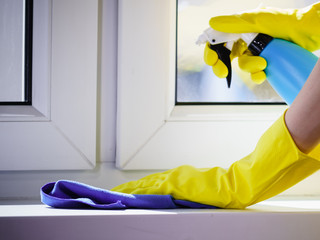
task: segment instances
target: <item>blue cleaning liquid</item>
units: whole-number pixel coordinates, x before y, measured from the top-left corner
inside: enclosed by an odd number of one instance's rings
[[[269,42],[259,55],[267,60],[267,67],[265,71],[268,81],[273,88],[284,100],[288,105],[291,105],[293,101],[300,91],[304,84],[314,67],[318,59],[318,57],[312,53],[305,49],[295,44],[285,40],[275,38]]]

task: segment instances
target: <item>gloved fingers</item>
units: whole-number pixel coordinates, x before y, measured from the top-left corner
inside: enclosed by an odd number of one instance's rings
[[[204,52],[204,60],[207,65],[212,66],[212,69],[215,75],[220,78],[225,78],[228,74],[228,69],[226,65],[218,58],[218,55],[214,50],[210,49],[209,45],[207,44],[206,44]]]
[[[239,57],[238,60],[239,67],[243,70],[247,72],[252,73],[264,70],[267,66],[267,62],[266,61],[263,57],[257,56],[252,56],[244,54]]]
[[[251,73],[251,78],[255,83],[260,84],[266,79],[266,75],[264,71],[263,70],[267,67],[267,63],[265,59],[261,57],[257,56],[252,56],[245,54],[243,55],[242,55],[238,58],[238,62],[240,69],[244,70],[243,71]]]
[[[140,179],[135,181],[131,181],[117,186],[111,189],[111,191],[133,194],[138,194],[142,191],[145,195],[147,191],[148,193],[148,189],[152,189],[154,192],[162,182],[166,180],[167,177],[170,172],[170,170],[164,172],[151,174],[144,177]]]
[[[248,19],[243,18],[243,15],[224,15],[220,16],[217,16],[210,19],[209,24],[213,29],[224,32],[231,33],[242,33],[253,32],[257,32],[257,26],[251,21],[246,20]]]
[[[236,41],[235,41],[232,47],[231,53],[230,56],[231,61],[235,58],[241,56],[247,52],[249,51],[246,43],[241,39],[240,39]]]
[[[149,188],[153,189],[153,191],[157,188],[160,182],[163,182],[159,179],[139,179],[141,180],[132,181],[119,185],[111,189],[111,191],[113,191],[131,194],[140,194],[142,191],[145,195]]]
[[[147,195],[148,189],[152,189],[154,192],[157,188],[159,180],[147,181],[149,180],[138,180],[136,181],[131,181],[117,186],[111,189],[111,191],[119,192],[123,193],[132,194],[140,194],[142,193]]]
[[[270,7],[264,8],[260,8],[240,14],[217,16],[210,19],[209,23],[212,28],[219,31],[230,33],[247,33],[252,32],[268,34],[273,37],[291,41],[310,51],[314,51],[320,49],[320,28],[318,27],[320,23],[320,1],[312,5],[299,9],[283,9]]]
[[[241,40],[234,43],[231,54],[231,59],[238,57],[239,67],[244,71],[251,73],[252,80],[260,85],[266,78],[265,73],[262,71],[266,68],[267,64],[265,59],[261,57],[248,55],[247,48],[244,42]],[[225,78],[228,74],[228,69],[226,65],[218,58],[218,54],[210,48],[208,44],[206,44],[204,52],[204,60],[207,65],[212,66],[212,70],[215,75],[220,78]]]
[[[297,23],[296,15],[297,11],[293,9],[283,9],[271,7],[264,8],[259,8],[248,11],[242,13],[230,15],[223,15],[210,18],[209,24],[213,29],[224,32],[231,33],[264,33],[274,37],[280,38],[288,40],[290,33],[290,27],[288,27],[289,22],[291,24]]]
[[[204,60],[207,65],[212,66],[216,64],[218,60],[218,54],[209,47],[209,43],[207,43],[204,50]]]
[[[257,84],[262,84],[266,79],[266,75],[264,71],[258,71],[260,72],[251,73],[251,77],[252,81],[253,81]]]
[[[200,177],[203,170],[199,169],[195,169],[193,166],[183,165],[176,168],[171,169],[164,172],[152,174],[138,180],[125,183],[115,187],[110,191],[113,191],[131,194],[166,194],[164,195],[170,194],[173,192],[179,192],[179,189],[192,180],[192,181],[198,176]],[[193,191],[191,187],[189,191]]]
[[[219,59],[218,60],[215,65],[212,66],[213,73],[218,77],[221,78],[226,78],[228,74],[228,69],[224,63]]]

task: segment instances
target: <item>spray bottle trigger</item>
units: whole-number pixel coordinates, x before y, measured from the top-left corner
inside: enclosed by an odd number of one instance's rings
[[[220,43],[220,44],[211,45],[211,44],[209,45],[210,49],[214,50],[218,55],[218,57],[226,66],[228,70],[228,74],[226,78],[227,82],[227,85],[229,89],[231,85],[231,80],[232,72],[230,56],[231,52],[228,48],[226,48],[224,43]]]

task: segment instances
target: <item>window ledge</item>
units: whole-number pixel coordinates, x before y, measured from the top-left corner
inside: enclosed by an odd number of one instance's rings
[[[277,199],[263,202],[250,207],[245,210],[208,210],[200,209],[156,210],[70,210],[49,208],[44,205],[0,205],[0,231],[6,239],[44,239],[96,239],[210,239],[214,236],[218,239],[293,239],[305,239],[306,233],[309,239],[318,239],[320,232],[318,225],[320,218],[320,199],[300,199],[296,200]]]

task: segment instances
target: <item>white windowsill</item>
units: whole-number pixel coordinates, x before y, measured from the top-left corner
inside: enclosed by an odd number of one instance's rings
[[[0,205],[0,233],[8,239],[17,239],[20,235],[33,239],[47,238],[51,239],[84,239],[88,236],[92,239],[130,239],[175,239],[208,239],[213,236],[217,239],[256,239],[317,239],[320,234],[319,224],[320,220],[320,199],[279,199],[275,198],[252,206],[245,210],[227,210],[223,209],[217,210],[193,209],[163,210],[144,210],[140,209],[134,210],[77,210],[55,209],[42,205]]]

